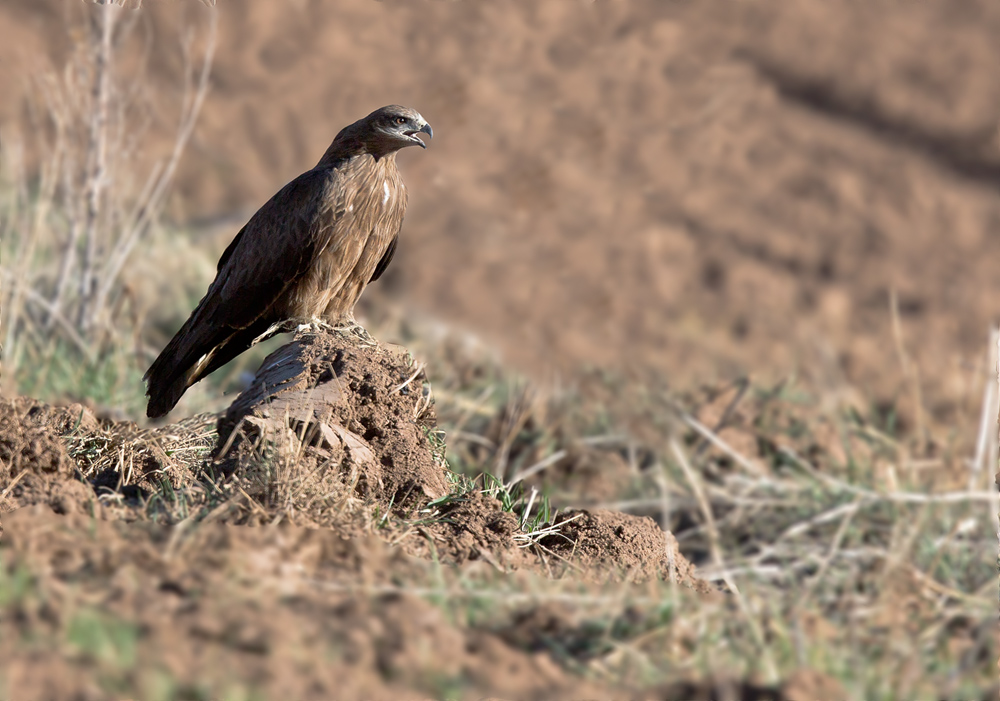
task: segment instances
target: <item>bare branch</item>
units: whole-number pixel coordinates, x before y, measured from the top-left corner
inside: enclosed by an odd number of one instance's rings
[[[146,231],[153,219],[159,212],[165,195],[190,137],[210,86],[209,79],[216,47],[218,14],[215,10],[209,13],[210,19],[206,45],[196,88],[183,113],[171,155],[166,165],[155,180],[147,200],[139,205],[136,218],[123,235],[103,272],[103,283],[99,294],[96,309],[102,309],[133,247]],[[186,61],[190,66],[190,56]]]

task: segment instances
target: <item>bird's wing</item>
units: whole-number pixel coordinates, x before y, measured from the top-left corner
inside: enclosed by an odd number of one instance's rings
[[[259,209],[233,240],[220,259],[216,278],[189,318],[146,372],[149,417],[163,415],[175,404],[185,389],[218,365],[220,348],[230,359],[251,345],[254,340],[245,338],[267,330],[271,323],[284,320],[271,309],[289,287],[301,280],[317,257],[341,236],[337,232],[351,229],[343,206],[348,185],[338,171],[314,169],[291,181]]]
[[[237,234],[224,251],[217,264],[217,273],[221,271],[238,246],[246,230],[246,224]]]
[[[305,173],[289,183],[260,208],[229,245],[220,260],[216,277],[194,311],[146,373],[146,378],[168,384],[187,371],[196,361],[230,336],[262,319],[286,288],[302,276],[326,242],[324,237],[335,224],[338,216],[338,197],[329,195],[338,191],[336,174],[331,178],[329,171],[314,170]]]
[[[256,213],[228,247],[219,262],[218,274],[205,299],[207,315],[211,321],[236,329],[247,327],[267,312],[284,291],[302,277],[327,246],[334,242],[336,232],[348,227],[343,227],[345,191],[335,171],[313,170],[298,177],[283,188]]]
[[[377,264],[369,282],[377,281],[385,271],[393,258],[396,249],[398,238],[398,234],[393,237],[386,250]]]

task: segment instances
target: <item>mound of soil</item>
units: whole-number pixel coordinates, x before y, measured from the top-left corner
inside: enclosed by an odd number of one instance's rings
[[[404,508],[413,503],[442,497],[450,491],[441,452],[431,444],[430,433],[436,429],[436,420],[423,373],[404,348],[383,346],[351,333],[339,331],[332,333],[298,333],[292,342],[266,357],[252,383],[234,402],[219,421],[217,463],[228,476],[269,450],[271,459],[295,461],[298,473],[340,469],[337,478],[345,477],[356,485],[360,495],[376,500],[384,507]]]
[[[652,519],[604,510],[573,510],[557,514],[552,524],[541,524],[544,531],[535,535],[523,532],[515,514],[502,511],[498,500],[474,492],[441,509],[438,521],[425,526],[426,540],[408,543],[407,551],[456,564],[483,559],[504,571],[522,569],[543,572],[552,577],[572,576],[595,582],[617,581],[640,582],[657,579],[677,582],[701,592],[711,592],[711,587],[697,576],[694,566],[682,555],[672,534],[663,531]]]
[[[554,525],[559,526],[559,533],[544,538],[541,543],[563,557],[578,561],[586,573],[614,571],[625,580],[641,581],[658,578],[682,582],[697,582],[696,587],[703,588],[707,585],[696,578],[693,567],[681,554],[672,533],[663,531],[653,518],[636,516],[602,509],[593,511],[567,511],[555,519]]]
[[[664,578],[705,590],[670,534],[665,534],[652,519],[605,511],[568,512],[555,519],[550,535],[535,537],[523,531],[515,514],[503,511],[499,501],[449,478],[441,441],[436,447],[431,440],[437,429],[430,386],[405,349],[375,343],[362,335],[338,330],[333,332],[304,332],[266,358],[250,386],[236,399],[220,421],[215,467],[263,504],[289,510],[288,492],[294,492],[292,520],[297,523],[328,524],[330,500],[311,501],[312,494],[342,493],[344,484],[353,489],[352,497],[375,503],[378,509],[407,519],[420,512],[424,537],[403,540],[405,551],[455,564],[484,559],[503,569],[537,569],[558,577],[570,571],[598,580],[613,578],[630,581]],[[278,473],[260,469],[262,464],[284,464]],[[275,484],[276,477],[293,488],[286,490]]]
[[[47,504],[58,513],[72,513],[95,498],[92,490],[77,478],[76,462],[68,456],[63,437],[71,432],[94,430],[98,423],[90,412],[78,404],[63,408],[54,408],[26,398],[0,399],[0,513],[37,503]]]
[[[443,457],[445,446],[437,427],[430,386],[406,349],[375,343],[365,334],[339,330],[330,332],[304,332],[266,358],[252,383],[219,419],[214,459],[210,459],[204,426],[208,417],[198,417],[155,429],[138,429],[133,422],[99,421],[80,404],[58,409],[25,398],[0,403],[0,453],[5,469],[0,475],[0,512],[42,502],[62,513],[95,508],[106,518],[136,518],[155,495],[177,502],[177,492],[188,494],[192,504],[227,502],[211,510],[213,521],[258,525],[282,521],[337,530],[349,538],[370,531],[373,510],[394,524],[387,534],[408,553],[457,565],[481,559],[504,571],[527,569],[558,578],[570,573],[593,581],[667,579],[707,592],[669,533],[664,533],[652,519],[601,510],[564,512],[534,533],[523,530],[518,518],[468,480],[449,473]],[[188,518],[189,510],[168,511],[156,518]],[[110,512],[97,502],[127,507],[124,512]]]

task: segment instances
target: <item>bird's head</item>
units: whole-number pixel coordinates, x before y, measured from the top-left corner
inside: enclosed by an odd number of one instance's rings
[[[344,129],[334,142],[355,142],[364,147],[365,151],[378,158],[396,151],[407,146],[419,146],[426,149],[426,143],[417,135],[422,133],[433,139],[433,130],[424,118],[415,110],[397,105],[390,105],[379,109]]]
[[[419,113],[412,109],[396,105],[390,105],[375,111],[366,118],[369,122],[373,131],[388,143],[397,144],[396,148],[414,145],[426,148],[426,144],[417,134],[422,133],[427,134],[429,138],[433,138],[433,129]]]

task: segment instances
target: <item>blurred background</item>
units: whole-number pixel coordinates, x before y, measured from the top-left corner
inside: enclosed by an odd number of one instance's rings
[[[368,290],[361,311],[370,320],[384,314],[429,319],[494,346],[509,365],[538,379],[570,381],[580,368],[611,368],[624,373],[655,373],[679,389],[750,374],[762,383],[793,375],[824,390],[849,387],[863,402],[892,404],[918,383],[925,411],[944,422],[976,418],[989,326],[998,318],[1000,239],[1000,5],[984,0],[879,1],[835,3],[702,0],[698,2],[288,2],[218,5],[217,37],[204,100],[154,223],[175,233],[163,239],[140,232],[119,276],[140,321],[147,363],[178,326],[211,280],[215,258],[250,214],[286,182],[314,164],[339,129],[384,103],[403,103],[419,110],[436,129],[430,149],[400,154],[411,200],[397,257],[383,281]],[[152,2],[119,20],[111,69],[115,89],[128,98],[120,122],[132,172],[107,190],[141,189],[147,175],[169,160],[201,70],[212,12],[199,2]],[[0,14],[0,120],[4,150],[23,145],[23,172],[38,175],[56,126],[45,114],[47,101],[59,101],[89,35],[83,28],[94,6],[62,0],[6,5]],[[914,423],[914,405],[901,402],[898,420]]]
[[[488,558],[488,605],[464,604],[470,568],[408,576],[378,553],[394,528],[417,534],[417,515],[379,511],[360,498],[355,512],[324,508],[322,516],[357,519],[339,534],[375,533],[371,569],[424,595],[447,573],[447,648],[427,633],[424,614],[374,607],[410,632],[377,623],[373,649],[411,643],[414,663],[394,679],[451,699],[471,683],[451,652],[425,658],[426,650],[466,650],[505,683],[547,684],[526,662],[519,674],[478,637],[516,629],[503,644],[574,678],[631,690],[692,679],[763,683],[781,699],[996,698],[997,343],[1000,297],[1000,4],[992,0],[713,0],[581,1],[286,0],[277,2],[146,0],[138,10],[67,0],[36,0],[0,6],[0,512],[42,500],[46,481],[65,483],[143,527],[99,537],[70,520],[71,545],[1,545],[0,598],[46,619],[0,618],[0,658],[30,642],[21,680],[60,680],[49,668],[61,653],[87,679],[94,649],[118,691],[161,682],[148,675],[166,658],[177,686],[228,674],[234,658],[287,696],[283,673],[302,669],[297,650],[315,651],[309,679],[329,674],[334,689],[366,664],[380,685],[398,672],[381,653],[329,668],[345,636],[334,632],[332,654],[313,638],[248,656],[236,637],[144,618],[147,611],[175,611],[174,596],[229,611],[233,590],[258,581],[255,565],[181,564],[148,526],[223,519],[201,473],[216,448],[216,419],[280,338],[249,351],[187,392],[165,426],[146,424],[143,373],[203,295],[222,251],[256,209],[291,179],[314,165],[339,129],[387,103],[411,105],[434,126],[433,142],[398,155],[410,200],[395,261],[359,303],[358,317],[377,339],[405,344],[433,387],[437,447],[459,484],[496,498],[526,532],[549,523],[550,507],[657,520],[704,579],[734,595],[705,597],[658,580],[638,599],[619,589],[570,627],[547,601],[565,601],[575,577],[523,579]],[[123,644],[97,645],[67,616],[47,639],[53,590],[77,596],[86,578],[110,623],[136,633]],[[162,546],[170,568],[219,577],[218,586],[149,579],[141,597],[108,586],[107,561],[129,568]],[[329,592],[317,589],[315,610],[257,591],[261,606],[232,611],[234,621],[266,621],[295,633],[329,621]],[[294,500],[264,507],[245,497],[271,523],[316,526]],[[63,553],[114,549],[113,559],[79,557],[81,578],[62,567]],[[189,551],[259,554],[242,536]],[[128,694],[145,698],[224,698],[224,680],[197,693]],[[652,693],[655,698],[741,698],[708,691]],[[140,637],[137,622],[185,639]],[[367,601],[368,574],[345,580]],[[10,552],[18,547],[54,558],[50,564]],[[137,611],[121,615],[117,601],[138,601]],[[139,472],[162,481],[138,491]],[[202,675],[178,650],[213,668]],[[16,465],[34,455],[37,475]],[[221,655],[201,655],[207,638]],[[41,539],[50,527],[21,529]]]

